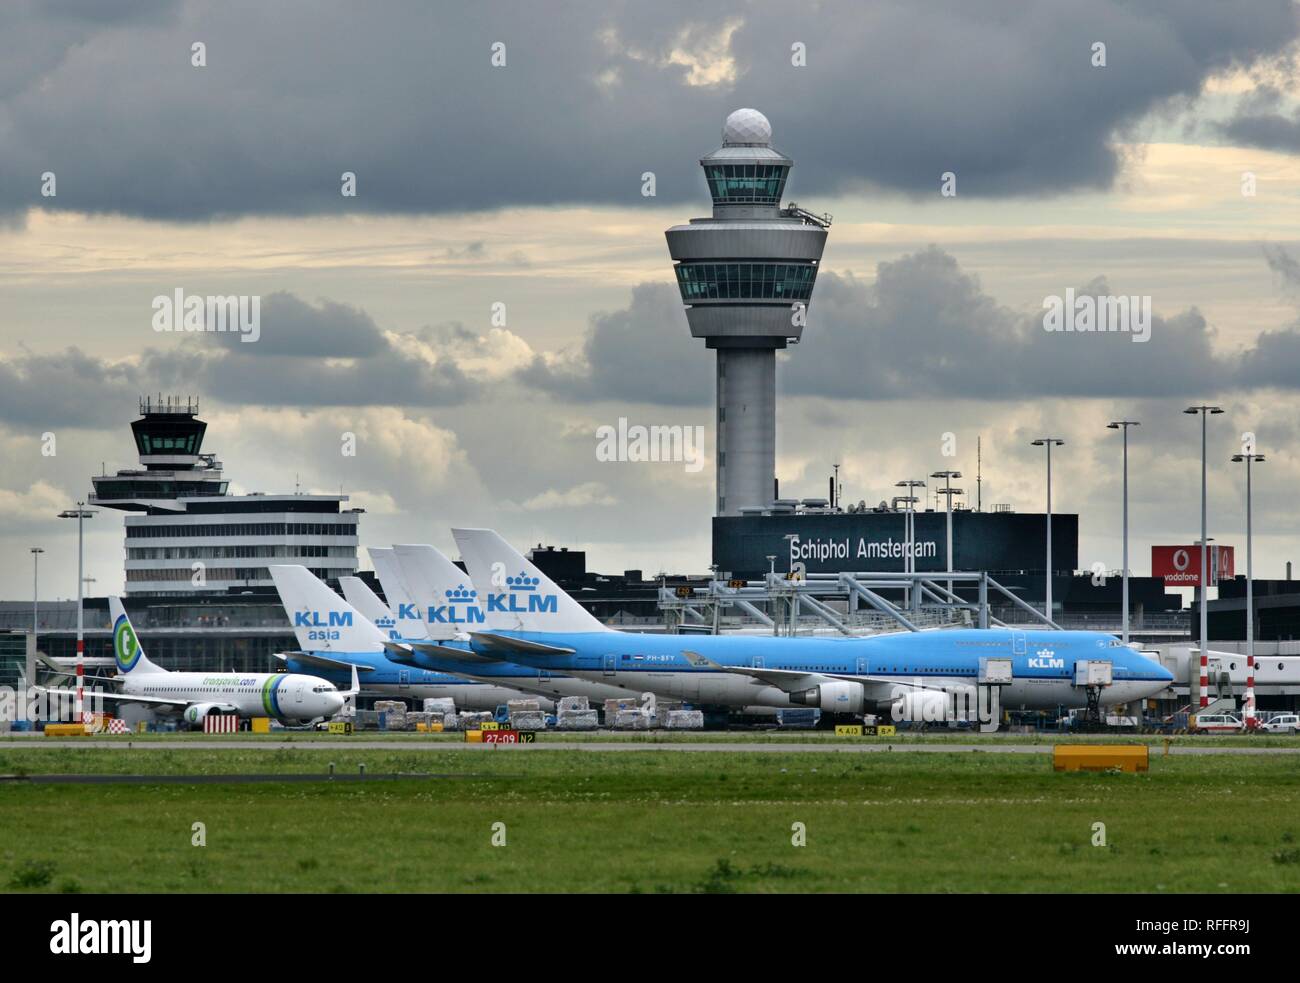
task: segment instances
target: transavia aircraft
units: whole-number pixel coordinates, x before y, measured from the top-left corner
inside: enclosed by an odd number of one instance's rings
[[[864,638],[791,638],[752,636],[691,636],[642,634],[609,630],[490,529],[455,529],[453,533],[485,610],[486,625],[468,633],[474,652],[612,685],[637,693],[650,690],[660,696],[709,705],[814,706],[826,711],[857,714],[892,710],[898,719],[943,719],[958,701],[970,705],[983,658],[1011,659],[1013,680],[1000,694],[1002,707],[1033,709],[1085,707],[1086,691],[1074,685],[1074,663],[1081,660],[1111,661],[1113,684],[1102,689],[1101,704],[1123,704],[1157,693],[1173,681],[1171,672],[1105,633],[1075,631],[953,630],[901,633]]]
[[[367,694],[411,699],[452,698],[458,709],[489,710],[527,694],[498,684],[488,684],[393,659],[410,657],[411,645],[398,639],[397,622],[372,593],[366,590],[378,606],[375,623],[300,565],[271,565],[269,569],[302,651],[277,654],[291,670],[317,673],[331,679],[346,678],[349,673],[359,673]]]
[[[230,674],[195,672],[171,672],[148,660],[119,598],[109,598],[113,629],[113,650],[121,692],[92,693],[92,698],[147,705],[163,712],[181,712],[186,723],[198,727],[209,714],[236,714],[242,717],[266,716],[285,721],[306,721],[334,716],[344,707],[347,697],[357,694],[356,674],[352,673],[352,689],[341,693],[334,684],[318,676],[295,673],[258,673]],[[74,691],[50,690],[66,696]]]

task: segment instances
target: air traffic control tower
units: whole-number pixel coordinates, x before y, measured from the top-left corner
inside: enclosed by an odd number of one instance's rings
[[[813,215],[792,203],[781,208],[782,193],[793,161],[771,147],[771,123],[755,109],[739,109],[726,118],[722,147],[700,159],[713,201],[713,214],[667,230],[666,236],[692,335],[716,351],[716,515],[738,515],[744,510],[771,508],[775,495],[775,351],[799,341],[831,217]]]

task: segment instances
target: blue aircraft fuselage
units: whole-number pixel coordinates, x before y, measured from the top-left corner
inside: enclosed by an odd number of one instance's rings
[[[1075,684],[1075,662],[1083,660],[1111,661],[1114,682],[1103,691],[1102,703],[1119,704],[1149,696],[1165,688],[1173,679],[1171,672],[1107,634],[1081,631],[974,629],[911,632],[855,638],[796,638],[749,635],[673,635],[611,631],[568,633],[487,630],[494,634],[575,650],[569,654],[536,653],[510,648],[507,656],[519,663],[599,681],[633,692],[651,691],[665,697],[735,706],[749,705],[796,706],[787,690],[755,676],[725,671],[729,668],[784,670],[844,679],[859,678],[880,690],[880,680],[895,681],[901,687],[975,687],[983,658],[1011,658],[1013,682],[1002,691],[1002,706],[1028,709],[1085,706],[1086,692]],[[472,641],[475,652],[499,658],[507,657],[503,647],[483,638]]]

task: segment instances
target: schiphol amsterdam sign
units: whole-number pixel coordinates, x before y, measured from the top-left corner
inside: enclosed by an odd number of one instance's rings
[[[842,564],[847,561],[903,560],[912,557],[919,559],[937,559],[941,552],[938,542],[934,540],[918,539],[911,543],[888,536],[879,539],[862,536],[804,538],[796,534],[789,538],[789,565],[828,563]]]

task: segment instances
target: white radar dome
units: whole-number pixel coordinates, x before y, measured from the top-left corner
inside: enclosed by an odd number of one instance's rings
[[[755,144],[765,146],[770,145],[772,132],[770,121],[760,112],[751,108],[742,108],[733,112],[727,117],[723,130],[723,145],[734,145]]]

